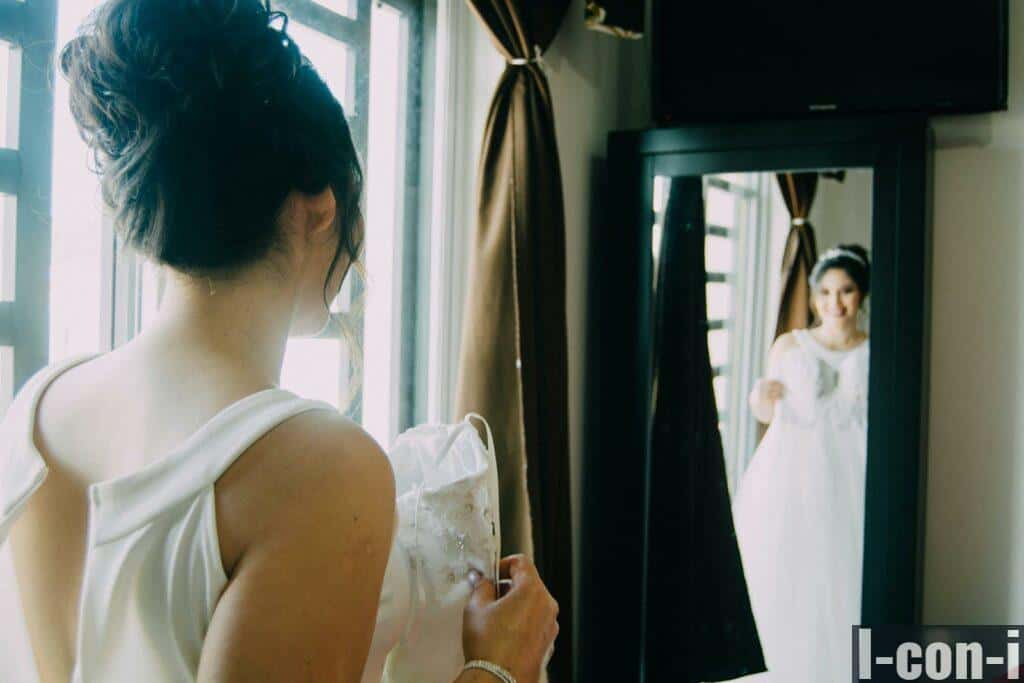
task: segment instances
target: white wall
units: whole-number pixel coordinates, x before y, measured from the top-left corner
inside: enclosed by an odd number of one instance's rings
[[[574,0],[560,32],[545,58],[549,71],[563,181],[566,217],[568,361],[573,530],[577,550],[579,541],[584,376],[589,236],[596,217],[592,213],[596,162],[605,158],[607,134],[616,129],[645,127],[649,119],[648,40],[628,41],[586,29],[583,22],[584,0]],[[578,556],[574,575],[579,576]]]
[[[1005,113],[934,120],[936,136],[933,231],[931,375],[924,620],[934,623],[1018,623],[1024,616],[1024,414],[1024,120],[1024,7],[1010,2],[1010,109]]]
[[[820,177],[816,196],[810,216],[811,222],[815,230],[819,253],[838,245],[850,243],[859,244],[870,250],[872,199],[872,183],[873,175],[871,169],[847,169],[845,179],[841,183],[829,178]]]

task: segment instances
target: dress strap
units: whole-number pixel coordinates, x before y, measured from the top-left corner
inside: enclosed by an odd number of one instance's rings
[[[135,530],[171,508],[188,500],[203,488],[210,486],[254,443],[271,430],[290,418],[312,410],[337,410],[329,403],[301,398],[291,392],[276,387],[254,393],[231,404],[217,414],[170,454],[127,476],[98,483],[89,488],[97,519],[94,538],[97,543],[109,542]]]
[[[98,354],[79,354],[49,365],[36,372],[19,391],[0,423],[0,546],[4,543],[10,529],[18,515],[31,496],[41,485],[48,471],[45,463],[34,446],[34,417],[40,398],[52,381],[67,370],[92,358]]]

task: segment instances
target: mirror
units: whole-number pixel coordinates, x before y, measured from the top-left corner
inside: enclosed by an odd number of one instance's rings
[[[659,272],[667,231],[693,229],[672,206],[687,192],[703,191],[704,238],[685,241],[688,249],[704,248],[708,348],[714,397],[735,530],[750,601],[768,672],[740,679],[792,683],[848,680],[851,626],[861,623],[867,436],[873,171],[869,168],[724,173],[695,176],[654,175],[651,249],[654,287],[675,275]]]

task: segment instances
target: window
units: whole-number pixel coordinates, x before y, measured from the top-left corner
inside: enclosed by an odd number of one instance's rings
[[[734,490],[739,478],[756,446],[758,436],[757,425],[747,405],[747,398],[751,389],[748,378],[760,376],[762,365],[760,349],[764,340],[763,320],[769,295],[761,285],[768,263],[767,249],[769,212],[766,201],[771,188],[771,174],[736,173],[706,176],[704,180],[706,232],[705,242],[706,292],[708,311],[708,345],[713,373],[713,383],[730,492]]]
[[[48,283],[48,250],[49,144],[51,129],[48,114],[52,101],[52,93],[47,82],[48,68],[52,55],[53,13],[44,5],[7,0],[0,3],[0,416],[6,411],[15,390],[46,361],[47,320],[37,312],[46,308]]]
[[[289,15],[288,30],[344,107],[365,171],[365,281],[351,272],[332,309],[350,312],[355,293],[366,293],[365,307],[355,321],[356,344],[350,345],[335,326],[315,338],[290,339],[282,373],[282,386],[302,395],[331,402],[361,422],[380,443],[387,445],[397,432],[423,416],[426,389],[418,380],[417,363],[426,340],[420,325],[426,276],[421,251],[429,247],[428,226],[421,225],[420,154],[423,111],[420,94],[424,43],[424,3],[416,0],[275,0],[272,7]],[[162,270],[117,243],[109,216],[100,202],[98,180],[88,169],[86,153],[68,109],[68,85],[58,77],[55,92],[52,228],[49,357],[56,359],[76,353],[108,349],[121,344],[142,330],[159,310],[164,283]],[[57,22],[57,45],[63,45],[100,0],[59,0]]]

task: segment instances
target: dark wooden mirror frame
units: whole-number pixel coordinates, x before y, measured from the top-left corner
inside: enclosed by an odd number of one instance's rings
[[[578,681],[643,681],[644,657],[646,526],[652,353],[653,307],[651,241],[653,179],[655,175],[699,175],[728,172],[869,168],[873,170],[871,349],[862,616],[862,624],[920,624],[921,614],[928,343],[929,212],[931,153],[930,131],[924,116],[894,117],[831,119],[698,126],[612,133],[609,137],[606,182],[591,240],[585,405],[578,617]]]

